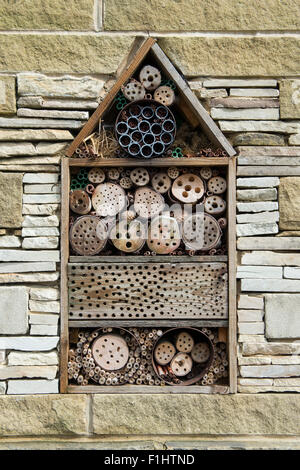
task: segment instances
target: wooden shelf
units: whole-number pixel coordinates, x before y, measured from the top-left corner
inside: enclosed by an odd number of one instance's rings
[[[147,327],[151,328],[167,327],[171,328],[178,327],[228,327],[228,320],[214,320],[210,319],[206,320],[200,319],[202,320],[188,319],[181,320],[176,319],[162,320],[158,319],[140,320],[135,319],[123,320],[108,319],[102,320],[97,320],[93,319],[87,320],[75,320],[69,319],[69,327],[79,328],[84,327],[130,327]]]
[[[180,256],[162,256],[158,255],[156,256],[130,255],[114,256],[109,255],[105,256],[70,256],[69,261],[71,263],[134,263],[171,263],[169,264],[178,263],[184,263],[207,262],[211,263],[214,262],[227,262],[228,258],[226,255],[214,256],[190,256],[186,255]]]
[[[140,385],[131,385],[123,384],[125,385],[113,386],[87,385],[88,386],[68,385],[67,390],[68,393],[86,394],[86,393],[99,394],[134,394],[138,393],[149,394],[176,394],[180,393],[189,394],[229,394],[229,387],[225,385],[197,386],[172,386],[164,385],[160,386]]]
[[[69,167],[79,167],[83,166],[88,167],[94,167],[98,166],[105,167],[113,167],[117,166],[128,167],[158,167],[181,166],[186,166],[190,167],[197,166],[227,166],[232,158],[226,157],[211,157],[176,158],[176,159],[171,157],[167,158],[155,158],[149,159],[127,158],[121,158],[107,159],[95,160],[76,158],[69,158]]]

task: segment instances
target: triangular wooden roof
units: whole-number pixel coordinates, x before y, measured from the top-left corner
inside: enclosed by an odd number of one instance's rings
[[[216,124],[191,90],[188,84],[178,72],[166,55],[159,46],[154,38],[147,38],[140,46],[140,40],[136,41],[131,51],[120,75],[116,82],[107,94],[103,100],[68,148],[66,152],[66,156],[71,157],[82,141],[92,133],[98,124],[100,119],[109,107],[122,86],[128,81],[145,58],[149,52],[168,78],[170,78],[176,85],[179,92],[180,106],[183,113],[185,114],[189,121],[194,123],[194,126],[199,124],[212,143],[224,149],[230,157],[236,154],[234,149]],[[139,47],[137,51],[136,47],[138,43]]]

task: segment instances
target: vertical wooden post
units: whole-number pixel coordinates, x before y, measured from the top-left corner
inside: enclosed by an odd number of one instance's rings
[[[60,302],[61,308],[60,331],[61,331],[60,338],[60,393],[67,393],[68,379],[67,369],[68,363],[68,348],[69,344],[68,335],[68,295],[67,272],[69,253],[69,243],[68,239],[69,225],[69,194],[70,182],[69,159],[64,157],[63,156],[61,166],[61,277],[60,281],[61,285],[61,298]]]
[[[237,332],[236,303],[236,159],[232,157],[229,161],[228,170],[228,194],[227,198],[228,208],[228,266],[229,290],[228,294],[229,302],[229,347],[228,351],[229,357],[229,377],[230,393],[237,393],[237,340],[236,336]]]

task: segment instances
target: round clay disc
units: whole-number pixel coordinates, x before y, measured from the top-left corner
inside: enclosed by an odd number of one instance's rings
[[[200,177],[194,174],[190,173],[185,174],[181,175],[173,182],[172,189],[172,194],[180,201],[184,203],[195,203],[200,200],[204,193],[204,186],[203,182]]]
[[[134,169],[130,172],[130,178],[133,183],[138,186],[144,186],[148,184],[150,180],[150,177],[148,172],[146,168],[139,167]]]
[[[224,212],[226,208],[226,203],[221,197],[217,195],[213,195],[206,198],[204,205],[205,211],[210,214],[216,215],[220,214]]]
[[[74,251],[80,255],[94,255],[100,252],[105,246],[108,237],[108,233],[106,228],[102,221],[98,217],[94,216],[86,215],[78,218],[72,226],[70,230],[70,243]],[[101,236],[99,239],[99,235]]]
[[[107,173],[108,178],[112,180],[118,180],[120,176],[120,173],[118,169],[116,168],[110,168]]]
[[[122,336],[114,334],[105,334],[94,340],[92,347],[92,355],[97,365],[105,370],[110,371],[122,369],[126,364],[128,360],[129,356],[129,349],[125,340]]]
[[[133,184],[131,180],[128,176],[123,176],[120,180],[120,186],[124,189],[129,189],[131,188]]]
[[[91,201],[89,195],[83,190],[78,189],[78,190],[71,191],[69,200],[70,208],[73,212],[82,215],[88,214],[90,212],[91,208]]]
[[[176,167],[170,167],[169,169],[168,167],[167,173],[170,178],[174,180],[178,177],[180,173],[178,168]]]
[[[207,187],[208,191],[210,191],[215,194],[221,194],[225,192],[227,187],[227,185],[226,181],[223,177],[219,176],[215,176],[215,177],[210,178],[207,183]]]
[[[105,178],[105,173],[102,168],[96,167],[94,168],[93,168],[89,171],[88,176],[89,181],[93,183],[100,183],[104,182]]]
[[[167,174],[163,172],[159,172],[153,177],[151,182],[153,189],[162,194],[166,193],[170,188],[171,186],[171,180]]]
[[[220,239],[222,233],[219,225],[216,219],[212,216],[208,214],[204,213],[200,213],[189,216],[184,220],[183,227],[182,238],[184,242],[187,249],[194,250],[200,250],[207,251],[216,246]]]
[[[134,207],[137,213],[143,218],[150,218],[155,216],[159,214],[163,209],[165,204],[163,196],[152,189],[148,187],[144,187],[142,188],[138,188],[135,193],[134,202]]]
[[[156,347],[154,351],[154,357],[156,362],[160,365],[166,365],[171,361],[174,356],[176,352],[176,350],[173,344],[169,341],[161,341]]]
[[[192,350],[194,346],[194,340],[190,333],[186,331],[182,331],[177,337],[176,342],[176,347],[178,351],[185,353],[190,353]]]
[[[171,362],[170,366],[173,372],[176,376],[181,377],[185,376],[190,372],[191,372],[193,364],[191,357],[188,354],[180,352],[174,356]]]
[[[196,343],[191,352],[191,356],[195,363],[201,363],[205,362],[209,359],[210,355],[210,349],[207,343],[203,342],[204,343]]]
[[[132,253],[137,251],[141,249],[145,243],[146,233],[146,229],[142,222],[136,219],[129,222],[130,221],[122,220],[115,225],[112,229],[110,233],[110,238],[114,246],[119,250],[128,253]]]
[[[98,185],[93,193],[92,198],[92,204],[97,214],[97,215],[105,217],[106,216],[114,216],[120,212],[126,205],[127,199],[124,190],[119,185],[115,183],[107,182]]]
[[[176,219],[168,216],[163,215],[159,216],[152,220],[149,228],[148,235],[147,244],[150,250],[158,254],[168,254],[172,252],[178,248],[180,244],[181,240],[181,236],[179,227],[178,223]]]
[[[213,175],[212,170],[210,167],[202,167],[199,172],[201,177],[206,180],[210,179],[212,176]]]

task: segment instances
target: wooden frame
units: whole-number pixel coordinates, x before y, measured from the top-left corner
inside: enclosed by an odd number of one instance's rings
[[[157,158],[147,162],[135,159],[106,159],[95,161],[83,159],[62,158],[62,190],[61,245],[61,346],[60,369],[60,393],[190,393],[236,393],[237,387],[237,355],[236,324],[236,273],[235,194],[236,166],[235,158],[182,158],[178,159],[162,158]],[[227,195],[228,207],[227,211],[228,221],[228,256],[199,256],[192,259],[185,255],[176,261],[228,261],[229,320],[182,320],[174,322],[174,320],[160,320],[159,325],[164,326],[189,326],[228,327],[229,386],[214,385],[210,386],[186,386],[174,387],[170,386],[160,387],[131,385],[123,385],[119,387],[109,386],[102,387],[97,385],[82,386],[68,385],[67,365],[68,359],[69,335],[69,327],[85,327],[89,325],[95,327],[106,326],[112,323],[116,326],[128,326],[129,322],[125,320],[117,322],[113,320],[69,321],[67,269],[69,260],[69,201],[70,167],[111,167],[120,165],[124,167],[141,166],[166,167],[175,166],[222,166],[227,167],[227,180],[228,184]],[[102,261],[110,262],[119,257],[80,257],[74,256],[70,258],[70,262],[92,262]],[[135,326],[151,326],[151,322],[157,325],[157,321],[145,320],[132,320]],[[159,262],[159,257],[143,259],[144,262]],[[137,257],[131,256],[126,260],[137,261]],[[162,258],[166,261],[166,257]]]

